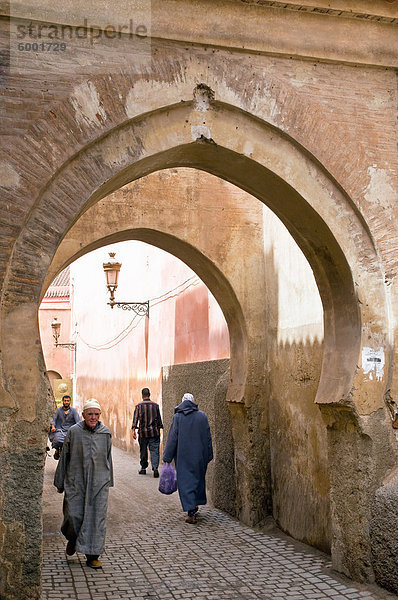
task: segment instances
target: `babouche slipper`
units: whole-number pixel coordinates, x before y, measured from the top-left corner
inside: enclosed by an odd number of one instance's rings
[[[87,566],[94,569],[100,569],[102,568],[102,564],[99,560],[95,559],[90,561],[87,560],[86,563]]]

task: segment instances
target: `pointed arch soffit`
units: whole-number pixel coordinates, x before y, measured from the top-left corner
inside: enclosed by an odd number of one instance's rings
[[[5,157],[4,165],[18,175],[9,188],[4,190],[6,201],[8,196],[25,208],[31,205],[24,221],[27,225],[35,206],[52,182],[78,155],[104,140],[110,133],[120,131],[135,122],[136,127],[151,115],[158,112],[174,110],[184,104],[193,106],[199,113],[214,112],[219,106],[236,113],[242,111],[253,121],[257,120],[265,127],[274,128],[280,136],[286,135],[303,152],[307,151],[312,160],[319,165],[328,165],[330,172],[340,173],[340,180],[348,182],[361,158],[360,151],[354,160],[353,154],[346,151],[344,141],[336,139],[336,132],[330,124],[325,127],[323,105],[312,102],[310,107],[298,93],[274,77],[251,76],[252,89],[249,96],[247,89],[239,85],[227,70],[217,73],[217,81],[212,81],[213,74],[208,72],[208,78],[215,91],[205,84],[196,84],[185,71],[182,77],[180,61],[170,65],[166,74],[160,61],[153,65],[154,69],[148,80],[126,73],[96,77],[77,85],[71,95],[35,123],[23,139],[20,145]],[[338,154],[331,152],[329,140],[333,136],[339,148]],[[170,99],[167,106],[159,98]],[[310,149],[316,148],[316,159]],[[199,136],[205,140],[206,136],[202,131]],[[352,202],[352,209],[360,216]],[[40,190],[40,184],[44,181],[45,185]],[[30,198],[35,198],[32,206]],[[37,153],[32,154],[32,147]],[[369,230],[363,221],[368,234]]]

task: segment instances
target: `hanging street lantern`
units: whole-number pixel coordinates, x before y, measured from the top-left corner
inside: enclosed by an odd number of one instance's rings
[[[141,302],[119,302],[115,301],[115,292],[118,286],[119,275],[122,264],[115,259],[115,252],[109,252],[110,261],[103,263],[103,267],[106,279],[106,283],[110,296],[110,302],[107,303],[113,308],[115,306],[122,308],[124,310],[131,310],[140,316],[147,316],[149,319],[149,301]]]

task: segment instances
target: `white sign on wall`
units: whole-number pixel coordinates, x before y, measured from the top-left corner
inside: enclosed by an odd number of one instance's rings
[[[362,367],[365,376],[367,375],[370,380],[377,379],[375,380],[379,381],[383,378],[384,372],[385,357],[383,348],[381,346],[379,350],[375,350],[369,347],[364,347],[362,350]]]

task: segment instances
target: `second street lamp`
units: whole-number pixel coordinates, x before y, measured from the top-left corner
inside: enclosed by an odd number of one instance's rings
[[[54,319],[51,324],[52,331],[53,333],[53,337],[55,341],[54,344],[56,347],[67,348],[70,350],[76,350],[76,342],[61,343],[57,343],[60,335],[61,325],[60,321],[59,323],[56,316]]]

